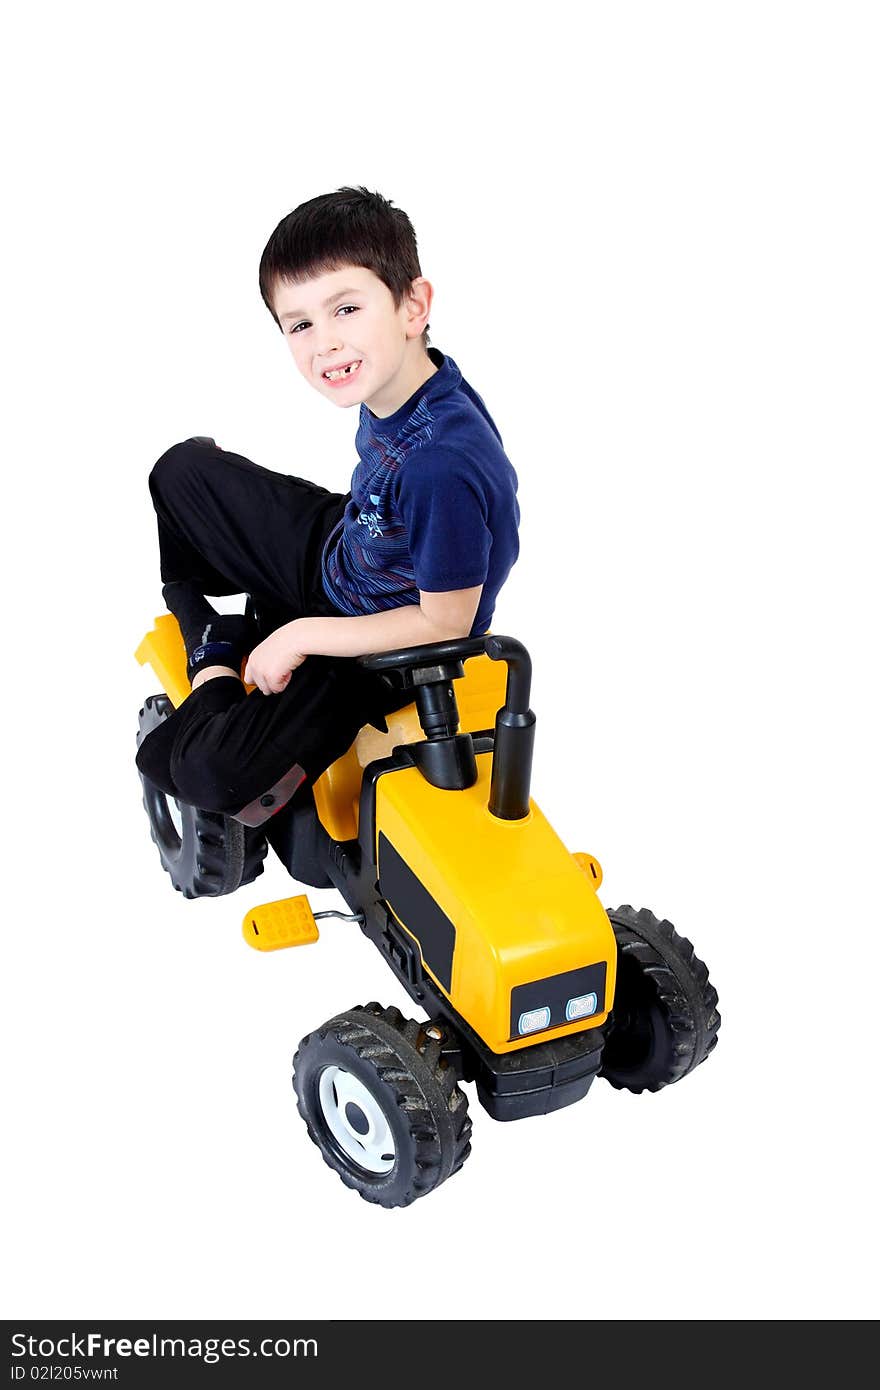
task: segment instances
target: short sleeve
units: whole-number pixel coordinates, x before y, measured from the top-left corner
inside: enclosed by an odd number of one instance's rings
[[[439,592],[476,587],[488,578],[491,535],[487,522],[488,508],[478,469],[464,456],[452,451],[425,450],[413,453],[400,471],[395,500],[406,530],[416,586],[425,592]]]

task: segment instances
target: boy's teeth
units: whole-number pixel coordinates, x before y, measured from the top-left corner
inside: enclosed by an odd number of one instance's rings
[[[343,375],[350,375],[359,365],[359,363],[354,363],[343,369],[337,369],[323,373],[328,380],[334,380]]]

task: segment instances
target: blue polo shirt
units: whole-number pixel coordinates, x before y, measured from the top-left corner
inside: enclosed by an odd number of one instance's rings
[[[464,379],[452,358],[431,347],[427,354],[438,369],[393,415],[379,419],[362,402],[355,444],[359,459],[351,479],[351,497],[340,520],[325,543],[322,558],[323,587],[330,601],[345,615],[359,616],[419,602],[419,591],[438,592],[484,586],[471,635],[482,634],[490,628],[496,597],[519,554],[517,476],[503,449],[500,433],[481,398]]]

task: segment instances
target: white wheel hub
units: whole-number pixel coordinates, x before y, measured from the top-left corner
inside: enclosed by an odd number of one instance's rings
[[[176,799],[171,796],[167,796],[166,799],[170,818],[179,839],[183,839],[183,820],[179,805]]]
[[[356,1076],[337,1065],[329,1065],[320,1075],[318,1089],[319,1102],[327,1125],[346,1156],[371,1173],[380,1174],[389,1172],[394,1165],[395,1157],[394,1139],[385,1113],[372,1093]]]

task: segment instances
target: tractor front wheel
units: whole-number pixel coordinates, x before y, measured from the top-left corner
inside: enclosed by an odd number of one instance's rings
[[[404,1019],[399,1010],[373,1003],[340,1014],[303,1039],[294,1058],[293,1082],[299,1108],[310,1135],[328,1165],[366,1200],[387,1207],[405,1206],[434,1189],[459,1170],[470,1152],[471,1121],[455,1068],[443,1054],[441,1026]]]

